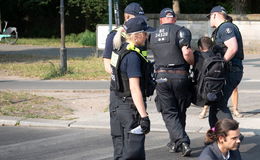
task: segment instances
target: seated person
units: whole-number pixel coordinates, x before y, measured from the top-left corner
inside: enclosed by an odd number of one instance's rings
[[[241,160],[241,156],[239,151],[238,148],[240,144],[240,135],[239,124],[237,121],[225,118],[225,119],[220,120],[216,123],[215,127],[209,130],[206,134],[205,144],[208,144],[203,150],[198,159],[201,160]]]

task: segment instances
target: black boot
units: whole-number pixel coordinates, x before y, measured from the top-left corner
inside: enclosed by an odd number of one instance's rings
[[[182,155],[183,156],[190,156],[192,150],[189,145],[190,144],[184,143],[182,143],[180,147],[181,147]]]
[[[170,153],[178,152],[177,151],[177,147],[175,143],[173,142],[169,142],[167,145],[168,148]]]

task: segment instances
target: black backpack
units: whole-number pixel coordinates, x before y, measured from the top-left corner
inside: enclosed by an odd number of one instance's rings
[[[194,91],[193,103],[196,105],[200,106],[209,105],[216,102],[220,99],[223,98],[223,88],[226,82],[225,81],[225,63],[223,57],[220,53],[214,53],[211,51],[203,53],[197,52],[194,53],[195,57],[196,64],[195,64],[193,69],[194,73],[193,83]]]

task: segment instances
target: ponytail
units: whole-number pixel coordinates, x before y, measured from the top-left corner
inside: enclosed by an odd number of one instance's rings
[[[118,28],[116,33],[113,39],[113,49],[119,49],[121,45],[123,40],[121,39],[123,39],[122,35],[124,34],[123,31],[124,33],[124,29],[125,28],[122,27]]]
[[[222,136],[222,137],[226,137],[228,135],[228,131],[233,130],[237,130],[239,126],[239,123],[235,120],[225,118],[225,119],[220,120],[216,123],[215,127],[207,131],[204,143],[207,145],[212,143],[218,141],[218,138]]]
[[[217,141],[217,137],[214,130],[212,129],[211,129],[207,131],[206,136],[204,141],[205,145],[208,145],[216,141]]]
[[[226,15],[225,19],[227,19],[225,20],[232,23],[233,22],[233,18],[231,16],[227,15]]]
[[[224,21],[229,22],[233,23],[233,18],[230,16],[226,14],[222,13],[219,14],[223,16],[222,17],[226,20]]]

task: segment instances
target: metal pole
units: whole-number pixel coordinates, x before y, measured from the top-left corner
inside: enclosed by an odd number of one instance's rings
[[[114,3],[114,9],[115,23],[117,27],[120,25],[120,19],[119,6],[119,0],[115,0]]]
[[[64,73],[67,71],[67,53],[65,45],[65,27],[64,12],[64,0],[60,0],[60,21],[61,29],[60,27],[61,35],[61,42],[60,55],[61,65],[60,63],[61,67],[61,72]]]
[[[109,31],[113,30],[112,29],[112,0],[110,0],[108,1],[109,13]]]
[[[0,10],[0,32],[2,32],[2,27],[1,14],[1,8]]]

